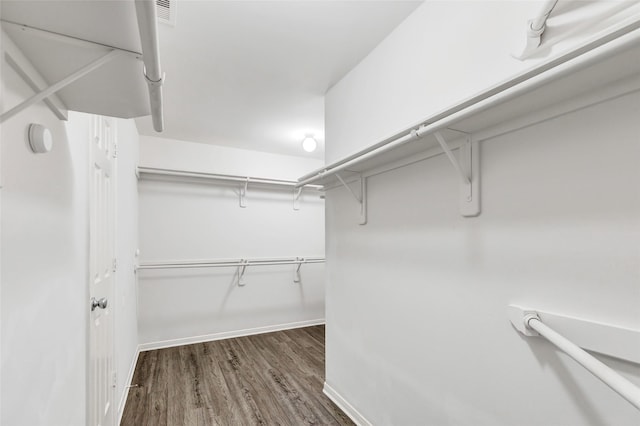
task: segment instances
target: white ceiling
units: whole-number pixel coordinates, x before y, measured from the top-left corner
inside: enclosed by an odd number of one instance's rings
[[[293,155],[305,155],[323,159],[324,125],[324,93],[362,59],[423,1],[308,0],[270,1],[197,1],[179,0],[177,4],[175,27],[159,24],[161,60],[166,79],[164,87],[165,130],[162,134],[154,133],[149,116],[136,120],[140,134]],[[314,133],[321,145],[312,155],[301,150],[301,141],[306,133]]]

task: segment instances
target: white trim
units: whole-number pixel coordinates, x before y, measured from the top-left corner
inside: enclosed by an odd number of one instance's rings
[[[137,346],[136,352],[125,382],[125,386],[119,403],[118,410],[117,424],[120,425],[122,420],[123,415],[125,406],[131,386],[133,378],[137,364],[141,351],[140,345]]]
[[[356,425],[361,426],[372,426],[372,423],[370,422],[360,413],[344,398],[334,389],[329,385],[325,381],[323,388],[323,393],[343,411]]]
[[[285,330],[325,324],[325,318],[289,323],[261,327],[223,332],[197,336],[175,339],[139,344],[139,352],[185,345],[226,339],[246,336],[266,333]]]

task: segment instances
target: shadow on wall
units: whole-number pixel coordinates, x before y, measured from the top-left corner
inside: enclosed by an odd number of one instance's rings
[[[597,384],[602,392],[615,392],[604,383],[599,382],[596,376],[590,376],[589,372],[557,348],[541,337],[527,337],[518,332],[512,324],[513,330],[518,336],[522,344],[526,343],[539,364],[541,380],[545,369],[552,369],[551,373],[544,376],[556,379],[584,414],[583,420],[587,423],[594,426],[607,424],[611,423],[611,419],[605,419],[595,408],[600,404],[598,398],[594,396],[590,397],[585,391],[585,386],[577,379],[583,376]],[[622,376],[640,378],[640,373],[635,363],[610,356],[588,351],[593,356],[614,370],[620,372]],[[552,382],[548,381],[541,386],[553,386]]]
[[[559,1],[550,16],[547,24],[548,26],[543,35],[541,45],[529,59],[544,58],[550,56],[555,45],[584,33],[586,30],[594,33],[599,29],[603,28],[603,23],[612,23],[611,19],[616,17],[627,9],[633,2],[602,2],[594,7],[594,2],[576,1]],[[607,10],[601,11],[604,6]]]

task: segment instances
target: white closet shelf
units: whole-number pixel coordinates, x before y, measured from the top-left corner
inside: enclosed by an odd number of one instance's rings
[[[65,119],[64,109],[123,118],[133,118],[153,114],[155,130],[162,131],[162,103],[161,88],[163,80],[159,64],[154,0],[136,0],[132,1],[101,1],[97,2],[67,1],[10,1],[1,3],[2,31],[11,41],[5,52],[8,62],[34,90],[40,97],[32,100],[32,104],[43,99],[60,119]],[[1,113],[0,118],[2,122],[22,110],[6,104],[10,109]],[[86,66],[103,57],[104,61],[97,63],[96,67],[90,69]],[[146,77],[143,70],[143,60],[147,73]],[[50,92],[43,93],[48,89],[57,89]],[[87,72],[79,73],[83,68]],[[150,68],[155,75],[150,75]]]
[[[138,179],[142,180],[151,177],[163,177],[171,179],[194,179],[211,181],[228,182],[244,184],[247,182],[253,186],[253,184],[276,187],[283,187],[289,189],[294,189],[297,185],[297,181],[271,178],[237,175],[221,174],[202,172],[189,171],[174,169],[147,167],[141,166],[137,168]],[[303,187],[313,190],[321,191],[324,188],[320,185],[306,185]]]
[[[164,179],[179,180],[187,182],[195,181],[208,182],[217,182],[238,184],[239,207],[243,208],[247,208],[247,193],[250,184],[252,188],[259,186],[272,189],[287,190],[292,192],[292,205],[294,210],[300,210],[300,202],[303,189],[314,191],[323,191],[324,187],[320,185],[307,185],[299,186],[297,181],[250,176],[220,174],[150,167],[138,167],[136,171],[139,180],[148,179]]]
[[[286,265],[297,265],[315,263],[324,263],[326,258],[318,256],[314,257],[299,257],[248,259],[244,258],[231,260],[227,259],[221,260],[172,260],[157,262],[149,262],[141,263],[136,266],[136,270],[163,269],[205,268],[228,267],[259,266]]]
[[[473,145],[479,141],[550,119],[632,91],[640,90],[640,21],[623,23],[603,37],[587,41],[579,48],[548,61],[484,91],[424,120],[405,130],[366,148],[323,167],[299,178],[298,185],[321,184],[328,188],[358,180],[403,165],[441,154],[446,151]],[[477,149],[473,149],[471,158],[466,159],[467,165],[460,165],[450,157],[458,173],[463,173],[461,196],[466,197],[477,180],[473,175],[478,171],[470,169],[477,161]],[[461,207],[463,216],[475,216],[480,210],[467,212]],[[604,95],[593,90],[605,87],[609,88]],[[366,205],[366,194],[358,196],[362,205]],[[479,191],[473,190],[472,198],[477,198]]]

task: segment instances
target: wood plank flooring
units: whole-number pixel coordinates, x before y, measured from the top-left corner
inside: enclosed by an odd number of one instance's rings
[[[324,378],[324,326],[309,327],[144,352],[140,354],[132,382],[135,386],[130,389],[121,424],[127,426],[289,425],[353,425],[352,421],[322,393]]]

